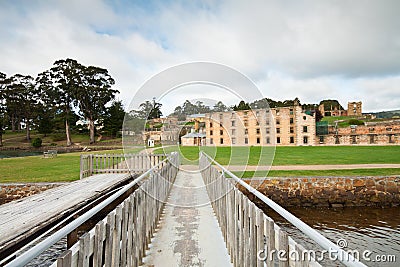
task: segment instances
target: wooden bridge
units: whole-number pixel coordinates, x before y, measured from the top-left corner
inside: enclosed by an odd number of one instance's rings
[[[200,165],[180,168],[178,153],[167,155],[97,155],[83,156],[81,160],[81,180],[72,183],[17,202],[0,206],[0,266],[23,266],[61,239],[67,237],[67,247],[57,258],[51,266],[63,267],[76,266],[258,266],[322,266],[312,257],[289,257],[289,255],[310,255],[303,247],[290,237],[269,217],[243,194],[241,190],[247,190],[281,215],[318,244],[325,250],[333,249],[338,251],[339,259],[345,266],[365,266],[340,248],[249,185],[245,183],[205,154],[200,154]],[[286,252],[285,258],[273,252]]]

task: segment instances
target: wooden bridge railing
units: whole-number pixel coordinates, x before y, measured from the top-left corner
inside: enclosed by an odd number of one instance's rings
[[[156,228],[164,204],[177,174],[179,162],[178,153],[174,153],[165,164],[161,164],[159,168],[155,169],[133,194],[119,205],[93,228],[87,233],[80,237],[79,241],[59,257],[52,267],[102,266],[141,266],[143,258]]]
[[[246,267],[275,266],[277,265],[282,266],[322,266],[313,258],[314,255],[308,251],[301,245],[296,242],[269,217],[240,191],[237,185],[244,187],[269,206],[276,211],[309,237],[326,250],[331,249],[335,250],[344,257],[341,261],[347,266],[366,266],[357,261],[344,251],[274,202],[247,184],[216,162],[203,152],[201,152],[199,163],[205,185],[213,208],[221,229],[230,255],[234,266]],[[287,254],[279,259],[278,256],[279,251],[285,251]],[[225,178],[227,173],[230,178]],[[286,257],[286,261],[281,259]]]
[[[99,204],[54,233],[7,264],[6,267],[16,267],[23,266],[54,244],[107,207],[135,186],[139,186],[135,191],[112,211],[92,229],[80,237],[79,241],[63,253],[51,266],[53,267],[104,266],[140,266],[160,218],[163,206],[168,196],[177,174],[179,166],[179,154],[175,152],[171,154],[157,165],[152,167]]]
[[[109,173],[133,173],[138,174],[142,173],[161,162],[166,158],[166,154],[82,154],[80,160],[80,179],[96,174]]]

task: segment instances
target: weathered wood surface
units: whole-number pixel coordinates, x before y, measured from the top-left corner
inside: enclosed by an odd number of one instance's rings
[[[103,192],[111,188],[115,185],[129,178],[131,174],[100,174],[85,179],[76,181],[59,187],[47,190],[39,194],[8,203],[0,206],[0,250],[18,242],[26,236],[35,232],[41,228],[53,222],[69,211],[85,203],[89,200],[97,198]]]
[[[300,259],[296,260],[289,256],[287,260],[279,260],[276,254],[269,253],[278,250],[284,250],[289,255],[296,250],[301,256],[305,249],[290,237],[269,217],[243,194],[234,183],[232,179],[226,179],[224,173],[220,171],[211,164],[204,155],[200,159],[200,168],[211,203],[223,234],[226,245],[234,266],[242,267],[269,266],[299,266],[319,267],[321,266],[314,258],[310,261]]]
[[[68,251],[70,252],[68,262],[62,256],[50,266],[54,267],[63,266],[67,267],[102,266],[141,266],[143,258],[151,240],[160,217],[160,215],[175,179],[177,172],[178,155],[176,154],[166,165],[158,169],[153,169],[153,171],[147,178],[143,180],[138,189],[136,190],[90,230],[84,235]]]
[[[147,170],[163,161],[168,155],[162,154],[147,154],[82,154],[80,160],[80,179],[88,177],[94,174],[111,173],[133,173],[137,174],[142,173]]]

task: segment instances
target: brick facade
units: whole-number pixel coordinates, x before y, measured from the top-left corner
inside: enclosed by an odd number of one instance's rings
[[[205,114],[206,145],[213,146],[244,146],[253,145],[257,146],[270,145],[284,145],[288,146],[315,145],[315,117],[304,113],[299,105],[289,107],[284,107],[268,109],[261,109],[221,112],[211,113]]]

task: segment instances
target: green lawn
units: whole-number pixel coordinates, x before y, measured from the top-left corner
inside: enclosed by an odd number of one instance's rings
[[[16,132],[6,131],[3,135],[3,146],[8,147],[31,147],[31,142],[26,141],[26,136],[25,132]],[[66,146],[66,138],[65,133],[57,133],[49,134],[45,136],[36,132],[37,131],[31,131],[31,139],[38,137],[43,140],[42,146]],[[121,146],[122,138],[115,138],[103,137],[102,139],[94,144],[94,146]],[[89,134],[71,134],[71,138],[73,143],[82,145],[87,146],[91,146],[89,143]]]
[[[335,147],[277,147],[274,160],[273,165],[298,165],[321,164],[357,164],[380,163],[400,163],[400,146],[339,146]],[[17,158],[10,158],[0,159],[0,183],[19,182],[47,182],[70,181],[79,179],[79,163],[80,153],[69,153],[65,154],[60,154],[55,158],[44,159],[42,156],[36,156]],[[261,165],[267,165],[271,160],[274,152],[274,148],[268,147],[220,147],[216,148],[212,147],[179,147],[183,164],[198,164],[198,154],[200,149],[206,152],[222,164],[241,165],[256,165],[261,157]],[[370,175],[389,175],[400,174],[399,169],[365,169],[363,170],[338,170],[316,171],[273,171],[269,172],[268,176],[304,176],[308,175],[325,176]],[[177,146],[156,149],[154,153],[170,152],[179,150]],[[121,153],[123,150],[105,151],[97,151],[94,153]],[[142,149],[142,147],[138,147],[129,152],[136,153]],[[255,176],[265,176],[265,172],[260,172]],[[250,172],[244,175],[251,177],[255,174]]]
[[[232,172],[237,176],[242,178],[263,177],[291,177],[314,176],[332,176],[336,177],[341,176],[379,176],[400,175],[400,169],[392,168],[386,169],[363,169],[341,170],[305,170],[283,171],[276,171],[272,170],[267,173],[267,171],[260,171]]]
[[[0,159],[0,183],[23,182],[56,182],[73,181],[79,179],[80,159],[81,152],[76,153],[70,153],[60,154],[55,158],[44,158],[41,156],[36,156]],[[110,154],[115,153],[122,153],[122,150],[108,150],[106,151],[97,151],[93,153],[99,154],[104,153]],[[138,148],[131,151],[136,153],[143,148]]]
[[[400,164],[400,146],[336,146],[280,147],[276,147],[276,151],[271,147],[189,147],[180,146],[179,148],[183,164],[197,164],[198,156],[200,149],[212,156],[218,162],[224,165],[230,164],[233,165],[257,165],[260,159],[260,165],[268,165],[273,158],[273,165],[287,165],[342,164],[371,164],[396,163]],[[164,152],[168,153],[179,150],[176,145],[171,147],[156,149],[155,154]],[[275,157],[273,157],[275,151]]]
[[[272,147],[233,147],[235,148],[227,147],[218,147],[178,146],[171,146],[169,147],[156,149],[154,152],[157,153],[170,153],[174,151],[179,151],[181,156],[181,160],[182,164],[186,164],[197,165],[198,163],[199,152],[203,151],[214,158],[220,163],[226,165],[230,164],[235,165],[258,165],[258,162],[261,158],[263,165],[271,163],[275,149]]]

